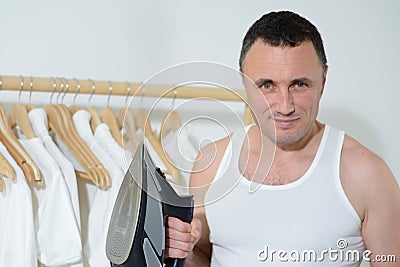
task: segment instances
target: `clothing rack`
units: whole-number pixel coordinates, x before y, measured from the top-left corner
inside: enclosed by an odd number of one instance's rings
[[[127,82],[83,80],[59,78],[25,77],[20,76],[1,76],[0,86],[0,90],[11,90],[29,92],[60,92],[62,82],[69,87],[63,91],[68,90],[68,93],[97,94],[110,95],[154,97],[179,98],[199,98],[203,97],[226,101],[243,101],[245,98],[244,90],[233,89],[228,91],[218,88],[187,86],[177,86],[154,84],[149,84],[135,83]]]
[[[129,97],[133,96],[142,97],[156,97],[184,99],[202,98],[206,98],[224,101],[237,101],[245,103],[244,118],[244,124],[251,124],[252,118],[250,109],[247,104],[244,90],[232,89],[226,90],[226,89],[207,87],[201,87],[181,85],[176,86],[172,85],[152,84],[135,83],[129,82],[108,81],[92,80],[88,79],[84,80],[59,78],[49,78],[25,76],[6,76],[0,75],[0,90],[7,90],[32,93],[33,92],[67,93],[74,94],[84,94],[117,95]]]

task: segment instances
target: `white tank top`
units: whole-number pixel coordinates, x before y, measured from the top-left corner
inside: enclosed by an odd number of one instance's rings
[[[343,132],[326,125],[321,142],[315,157],[311,165],[304,175],[295,181],[284,185],[259,185],[258,190],[250,192],[250,182],[239,172],[238,163],[242,145],[249,127],[234,133],[226,150],[215,178],[205,195],[206,211],[206,216],[210,230],[210,241],[213,247],[211,266],[351,266],[359,266],[362,259],[365,248],[361,235],[361,220],[346,196],[341,184],[339,175],[340,159],[344,136]]]

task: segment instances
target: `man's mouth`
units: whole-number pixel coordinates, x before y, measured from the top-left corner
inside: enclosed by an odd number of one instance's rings
[[[299,118],[274,118],[275,125],[282,128],[287,128],[291,127],[296,124],[299,120]]]

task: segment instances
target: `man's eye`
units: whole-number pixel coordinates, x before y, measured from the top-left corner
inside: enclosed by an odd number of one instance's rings
[[[306,87],[306,84],[302,82],[298,82],[296,85],[296,87],[301,88]]]
[[[263,84],[262,87],[263,89],[267,89],[268,90],[272,88],[271,84],[267,83],[265,84]]]

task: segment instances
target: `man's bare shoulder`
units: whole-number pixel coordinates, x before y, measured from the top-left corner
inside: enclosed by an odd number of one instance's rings
[[[346,135],[344,142],[341,161],[341,181],[345,192],[353,206],[361,218],[362,224],[362,234],[366,247],[376,255],[393,255],[399,252],[400,244],[400,230],[398,226],[400,222],[400,189],[394,177],[389,168],[379,156],[369,150],[354,139]],[[372,262],[371,266],[382,266],[377,263]],[[385,264],[384,266],[390,266]]]
[[[206,145],[200,150],[195,161],[191,176],[190,181],[191,188],[196,187],[201,187],[209,185],[215,177],[223,156],[228,145],[231,137],[229,134],[228,136]]]
[[[393,175],[383,159],[353,138],[346,135],[344,141],[341,158],[340,173],[341,181],[346,194],[362,220],[365,218],[366,211],[372,206],[376,205],[378,198],[394,196],[392,198],[398,198],[399,191],[397,183]]]
[[[359,142],[355,139],[347,135],[346,134],[344,141],[341,159],[341,173],[349,176],[359,182],[366,183],[380,183],[389,174],[391,174],[389,169],[383,159],[373,152],[364,146]]]
[[[218,167],[225,152],[227,146],[230,140],[231,136],[227,136],[214,142],[212,142],[204,146],[199,152],[197,156],[194,171],[201,171],[201,172],[211,168],[211,169],[218,168]]]

